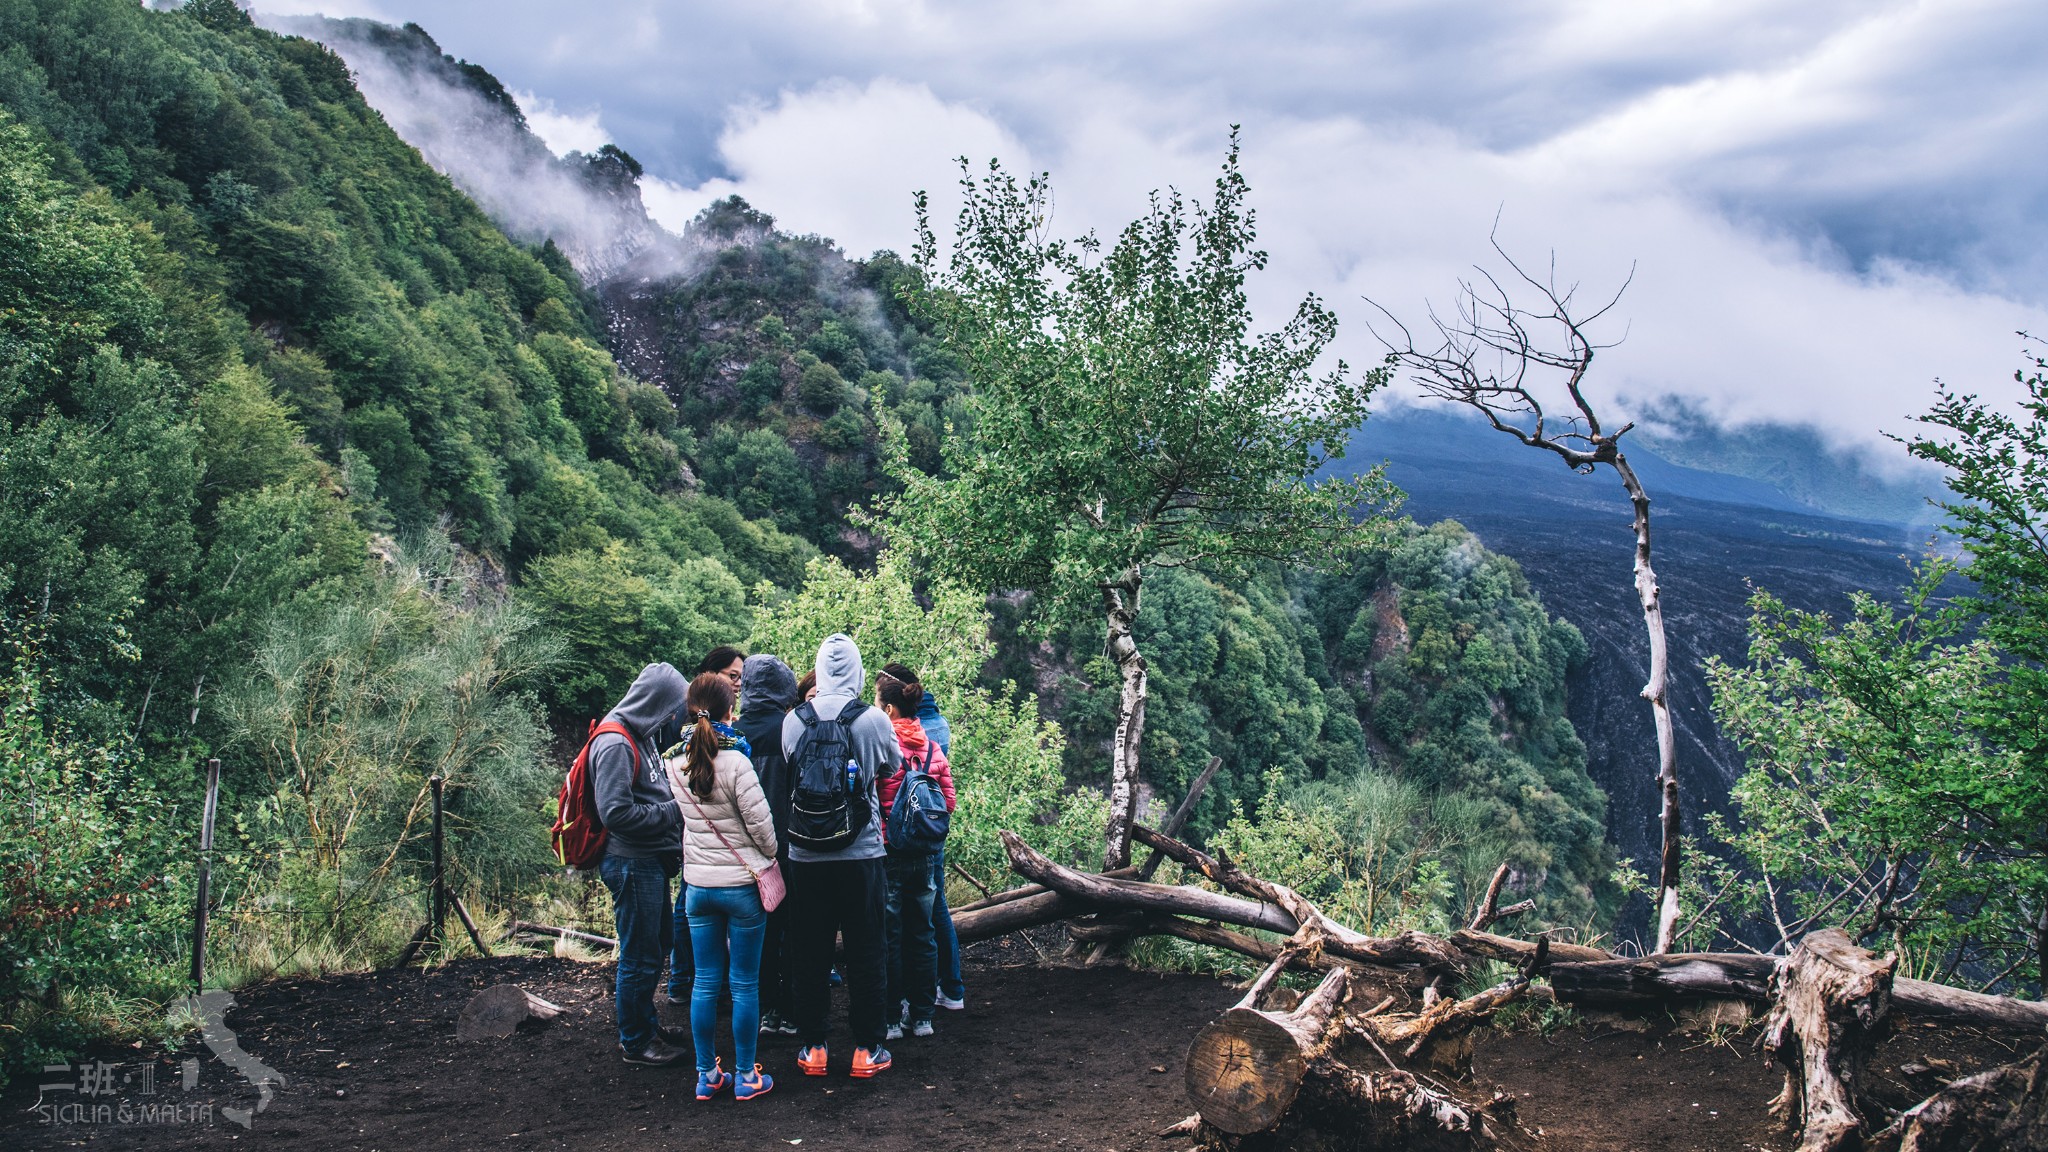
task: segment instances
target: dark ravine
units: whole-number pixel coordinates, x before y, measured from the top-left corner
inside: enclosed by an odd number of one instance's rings
[[[1409,494],[1404,510],[1418,521],[1457,519],[1493,550],[1517,559],[1547,609],[1580,628],[1590,655],[1569,677],[1569,716],[1587,746],[1589,772],[1610,798],[1608,833],[1620,856],[1648,869],[1658,852],[1655,738],[1648,709],[1638,697],[1648,666],[1647,643],[1630,579],[1631,539],[1628,499],[1610,475],[1579,476],[1472,421],[1432,413],[1401,413],[1369,422],[1352,455],[1354,461],[1389,460],[1389,476]],[[1642,469],[1657,515],[1657,561],[1672,652],[1671,694],[1688,836],[1704,834],[1702,814],[1727,811],[1730,786],[1742,771],[1742,754],[1716,729],[1702,667],[1709,656],[1740,663],[1747,649],[1748,599],[1753,587],[1770,591],[1795,608],[1841,613],[1856,589],[1889,597],[1909,579],[1908,561],[1926,546],[1907,526],[1840,519],[1802,505],[1762,483],[1655,462]],[[1644,930],[1646,909],[1639,902],[1620,928],[1625,936]]]

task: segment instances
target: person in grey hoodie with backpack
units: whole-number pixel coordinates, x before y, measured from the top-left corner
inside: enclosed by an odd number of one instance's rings
[[[855,1046],[850,1072],[859,1079],[887,1070],[892,1058],[883,1043],[886,1026],[884,911],[886,895],[885,853],[876,780],[896,772],[901,760],[896,731],[884,713],[859,698],[866,680],[859,651],[851,637],[836,633],[822,642],[816,658],[817,695],[791,711],[782,725],[782,744],[793,782],[787,841],[792,1000],[800,1041],[798,1064],[805,1075],[826,1076],[830,973],[835,935],[844,934],[850,1023]]]
[[[658,1066],[674,1064],[691,1054],[663,1037],[652,998],[671,944],[670,883],[681,870],[683,820],[659,753],[682,737],[687,681],[670,663],[648,664],[604,720],[622,725],[635,736],[631,741],[613,732],[602,732],[592,740],[587,753],[593,798],[607,837],[599,871],[614,900],[618,956],[615,981],[615,1009],[621,1055],[629,1063]]]

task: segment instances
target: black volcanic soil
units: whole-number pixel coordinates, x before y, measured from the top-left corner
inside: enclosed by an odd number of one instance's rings
[[[254,1146],[314,1149],[652,1148],[909,1150],[1019,1148],[1180,1149],[1153,1134],[1192,1111],[1179,1073],[1187,1043],[1238,994],[1215,979],[1128,971],[1002,966],[1000,954],[970,972],[970,1008],[941,1015],[937,1037],[898,1042],[895,1067],[874,1081],[853,1081],[842,1072],[851,1050],[843,1031],[833,1036],[834,1075],[821,1080],[795,1074],[792,1038],[765,1039],[760,1059],[780,1081],[772,1095],[747,1103],[694,1101],[689,1071],[631,1068],[616,1060],[609,999],[611,965],[535,957],[458,962],[436,971],[351,975],[267,984],[243,991],[229,1021],[244,1049],[289,1079],[247,1131],[221,1117],[223,1107],[249,1107],[256,1094],[201,1047],[177,1055],[124,1049],[94,1054],[134,1080],[103,1100],[139,1105],[137,1068],[154,1056],[158,1102],[213,1104],[211,1124],[45,1124],[34,1110],[37,1076],[32,1069],[8,1090],[0,1146],[28,1149],[87,1145],[104,1149]],[[1718,1043],[1694,1036],[1590,1026],[1546,1037],[1528,1032],[1488,1037],[1474,1062],[1479,1083],[1515,1094],[1521,1121],[1545,1134],[1538,1147],[1639,1152],[1788,1147],[1763,1114],[1779,1082],[1754,1049],[1753,1032]],[[510,1040],[464,1045],[454,1039],[456,1017],[475,989],[513,980],[569,1009],[561,1020]],[[1945,1060],[1951,1076],[2012,1057],[2005,1044],[1906,1025],[1873,1062],[1880,1074],[1908,1061]],[[194,1053],[204,1060],[197,1089],[179,1092],[178,1061]]]

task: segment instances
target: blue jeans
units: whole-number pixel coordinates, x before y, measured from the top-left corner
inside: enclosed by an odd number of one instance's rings
[[[657,1038],[657,1021],[652,999],[671,940],[668,875],[661,861],[653,858],[630,858],[607,854],[601,859],[599,873],[613,897],[618,948],[615,988],[615,1008],[620,1044],[627,1052],[641,1052]]]
[[[710,1072],[715,1062],[714,1035],[722,983],[731,989],[735,1072],[748,1073],[754,1069],[760,1025],[759,971],[767,919],[756,886],[706,888],[687,885],[686,906],[696,966],[690,1006],[690,1019],[697,1071]]]
[[[888,998],[886,1004],[892,1018],[899,1004],[907,1001],[911,1021],[931,1020],[936,986],[936,951],[933,928],[934,893],[930,855],[891,855],[886,860],[887,892],[885,923]]]
[[[949,999],[964,1000],[965,995],[959,943],[947,902],[945,855],[942,845],[932,856],[932,870],[934,889],[933,918],[937,956],[936,964],[939,990]]]

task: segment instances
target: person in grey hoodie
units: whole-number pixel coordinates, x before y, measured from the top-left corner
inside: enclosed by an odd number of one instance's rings
[[[848,846],[832,851],[818,851],[791,842],[787,880],[791,910],[787,937],[791,961],[792,1004],[800,1039],[798,1063],[805,1075],[826,1075],[830,972],[835,934],[844,934],[850,1024],[856,1046],[851,1073],[866,1078],[888,1068],[891,1058],[884,1046],[886,993],[884,923],[886,892],[885,857],[876,780],[897,770],[901,757],[895,730],[886,715],[859,699],[866,680],[858,648],[850,637],[836,633],[822,642],[816,658],[817,695],[809,702],[819,724],[836,720],[846,708],[860,710],[851,724],[851,754],[857,768],[855,787],[866,795],[869,820]],[[800,747],[809,731],[801,706],[784,718],[781,744],[793,775],[801,770]]]
[[[671,664],[647,665],[605,720],[622,723],[636,738],[630,743],[615,733],[602,733],[591,743],[588,759],[598,814],[608,833],[599,872],[613,897],[618,951],[615,990],[615,1010],[622,1058],[631,1064],[671,1065],[691,1055],[662,1035],[652,998],[671,944],[670,882],[681,870],[683,820],[661,758],[661,750],[679,741],[682,732],[687,681]]]

